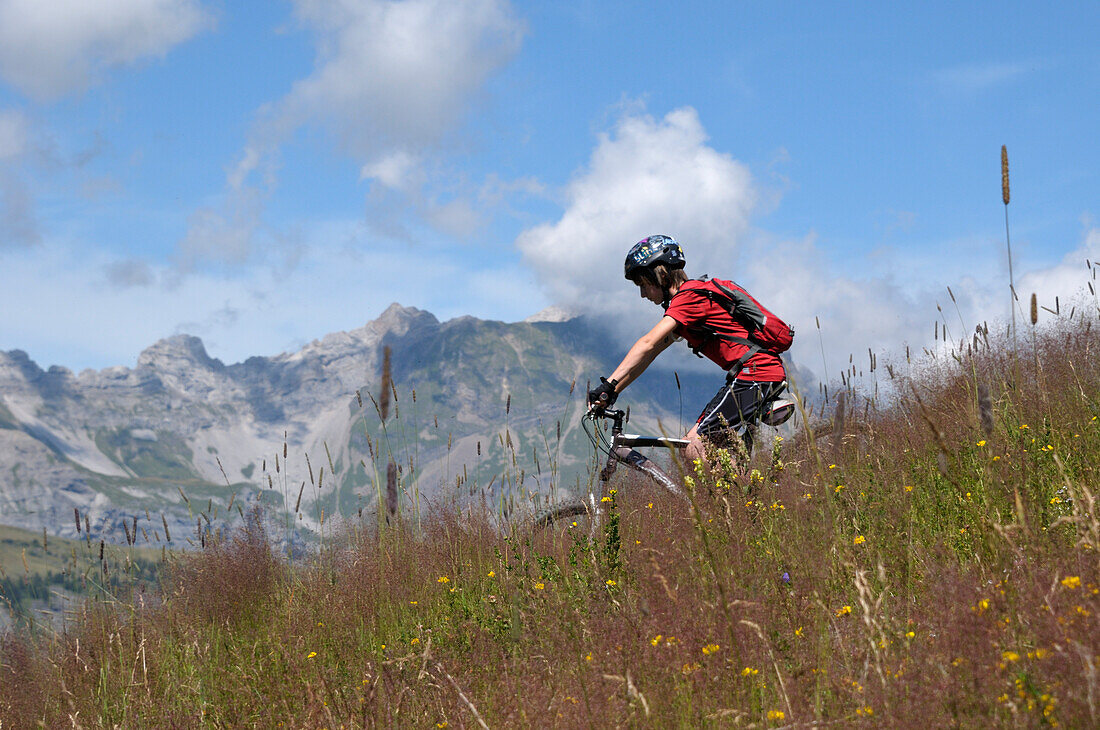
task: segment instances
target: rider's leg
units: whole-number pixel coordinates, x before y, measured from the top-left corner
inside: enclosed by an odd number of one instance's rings
[[[690,443],[685,447],[684,452],[689,464],[693,463],[697,460],[704,460],[706,457],[704,444],[702,438],[698,432],[698,423],[687,433],[686,438]]]
[[[782,383],[734,380],[723,385],[703,410],[696,424],[687,435],[690,442],[685,455],[692,460],[705,458],[704,440],[721,448],[731,448],[746,461],[752,450],[754,426],[762,407],[776,396],[783,387]],[[735,443],[734,438],[740,438],[741,444]]]

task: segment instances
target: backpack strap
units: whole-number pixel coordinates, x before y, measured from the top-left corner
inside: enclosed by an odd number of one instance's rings
[[[764,350],[759,345],[749,340],[743,338],[731,337],[715,333],[716,336],[731,342],[746,345],[748,349],[738,360],[733,363],[727,372],[727,382],[735,379],[748,361],[754,356]]]
[[[691,329],[702,337],[700,345],[691,347],[696,356],[702,358],[701,348],[709,341],[718,338],[736,344],[744,345],[748,350],[729,368],[727,378],[732,380],[752,357],[765,350],[760,344],[750,339],[731,336],[720,333],[710,327],[696,326]],[[737,316],[736,309],[737,300],[736,294],[727,288],[708,279],[705,275],[698,280],[715,285],[718,291],[703,287],[692,287],[691,291],[722,307],[730,316],[749,331],[750,335],[760,326],[758,322],[746,317]]]

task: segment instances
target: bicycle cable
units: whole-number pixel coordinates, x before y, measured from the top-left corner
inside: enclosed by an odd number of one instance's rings
[[[586,413],[582,418],[582,427],[594,449],[599,452],[605,455],[609,455],[612,447],[611,441],[607,437],[602,431],[595,415],[591,413]]]

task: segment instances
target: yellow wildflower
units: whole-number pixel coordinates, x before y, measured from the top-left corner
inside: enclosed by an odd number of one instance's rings
[[[492,570],[488,572],[487,577],[492,578],[494,578],[496,574],[495,575],[495,571],[492,571]]]
[[[612,501],[611,497],[607,496],[605,496],[601,498],[601,502],[604,503],[609,503]]]
[[[419,638],[414,637],[410,642],[411,645],[415,645],[420,643],[420,642]]]
[[[834,493],[838,493],[842,490],[845,489],[845,485],[837,485],[834,489]]]
[[[851,614],[852,610],[851,605],[846,605],[838,609],[837,609],[835,613],[837,617],[843,616],[844,615]]]
[[[659,633],[656,637],[650,640],[651,645],[656,646],[657,646],[660,642],[663,637]]]
[[[587,653],[585,657],[585,660],[589,662],[593,661],[593,656],[591,653]]]
[[[648,509],[650,509],[653,507],[653,503],[651,502],[646,505],[647,510]]]
[[[605,584],[610,587],[614,587],[618,585],[616,581],[612,579],[609,579],[605,581]]]
[[[437,579],[437,583],[444,584],[451,582],[447,575],[443,575],[445,576],[441,576]]]
[[[986,445],[986,441],[984,440],[979,440],[976,445],[980,447],[982,447]]]
[[[1019,654],[1013,651],[1006,651],[1002,653],[1002,659],[1007,662],[1015,662],[1019,660],[1020,656]]]
[[[905,486],[905,491],[908,492],[912,492],[913,490],[913,486],[909,485]]]
[[[542,590],[545,588],[545,584],[542,582],[537,582],[534,587],[538,590]]]
[[[905,635],[906,639],[911,639],[915,637],[915,632],[911,631],[908,631]]]
[[[785,719],[785,713],[780,710],[769,710],[767,713],[767,720],[781,720]]]
[[[1080,587],[1081,583],[1079,576],[1068,576],[1061,580],[1061,584],[1065,587],[1069,589],[1076,589]]]
[[[741,676],[750,676],[758,674],[760,670],[750,667],[745,667],[741,672]]]
[[[716,653],[720,650],[720,645],[711,643],[707,645],[702,648],[702,652],[704,655],[708,655]]]
[[[865,541],[865,537],[861,535],[854,537],[853,544],[856,545],[860,545],[864,543]]]
[[[316,652],[310,652],[307,656],[308,659],[311,659],[316,656]]]
[[[795,631],[795,635],[800,637],[803,635],[804,631],[803,632],[803,627],[799,626]]]

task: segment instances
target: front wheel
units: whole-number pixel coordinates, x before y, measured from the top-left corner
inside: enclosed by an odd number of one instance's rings
[[[591,509],[584,499],[575,499],[552,505],[536,514],[533,520],[534,527],[547,527],[564,522],[573,523],[575,517],[588,515]]]
[[[590,497],[591,501],[584,499],[571,500],[552,505],[536,515],[533,523],[536,529],[545,532],[551,532],[560,537],[574,539],[584,534],[589,540],[594,539],[600,525],[600,514],[594,498]]]

